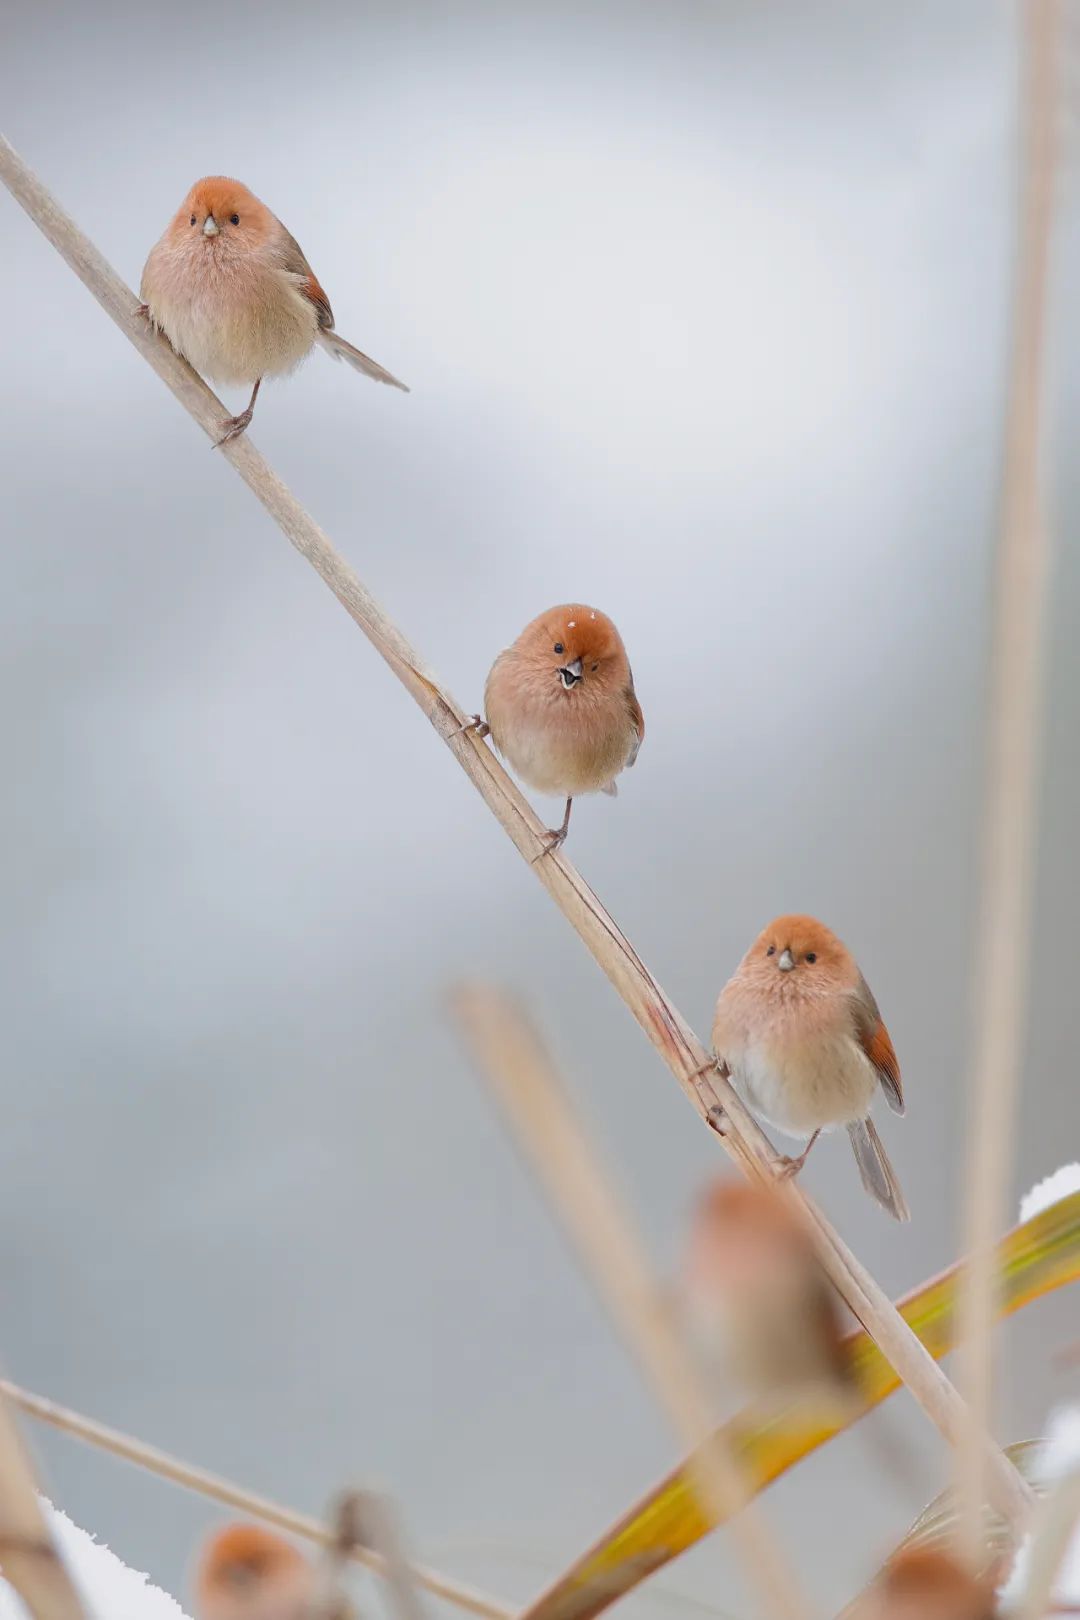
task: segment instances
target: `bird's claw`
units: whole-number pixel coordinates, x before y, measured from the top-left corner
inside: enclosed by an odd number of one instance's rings
[[[136,317],[149,321],[151,318],[150,306],[146,303],[140,303],[137,307],[135,313]]]
[[[706,1123],[722,1138],[728,1135],[726,1112],[721,1105],[717,1104],[709,1109],[706,1116]]]
[[[778,1155],[773,1159],[773,1169],[776,1179],[781,1180],[793,1179],[801,1172],[812,1149],[821,1134],[821,1127],[814,1131],[802,1153],[796,1156]]]
[[[212,448],[218,448],[242,435],[246,430],[252,420],[253,412],[250,408],[236,416],[227,419],[221,424],[226,430],[222,437],[215,442]]]
[[[480,714],[474,714],[468,722],[454,729],[448,736],[452,737],[468,733],[475,733],[478,739],[482,740],[490,735],[490,727]]]
[[[560,848],[567,838],[567,829],[547,829],[548,838],[543,849],[532,860],[530,864],[535,864],[544,857],[553,853]]]

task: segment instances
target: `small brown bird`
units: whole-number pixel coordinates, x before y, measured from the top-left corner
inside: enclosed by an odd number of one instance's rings
[[[562,826],[550,831],[549,851],[566,839],[574,796],[590,792],[616,793],[615,778],[635,762],[644,734],[644,721],[623,642],[613,622],[600,611],[581,604],[565,604],[551,608],[528,624],[513,644],[496,658],[485,687],[486,725],[482,727],[522,780],[538,791],[567,798]]]
[[[329,301],[295,239],[270,210],[239,181],[218,176],[198,180],[146,261],[141,283],[142,311],[199,373],[219,383],[254,385],[247,409],[225,422],[221,444],[241,434],[250,423],[262,378],[293,372],[317,342],[335,358],[342,358],[369,377],[408,391],[395,377],[337,334]]]
[[[232,1523],[210,1537],[203,1548],[194,1577],[197,1620],[314,1620],[317,1589],[315,1569],[294,1546],[278,1535],[248,1523]]]
[[[846,1125],[865,1189],[898,1221],[911,1218],[902,1190],[869,1114],[879,1088],[892,1111],[902,1115],[905,1110],[898,1059],[875,1000],[852,955],[834,933],[813,917],[781,916],[761,933],[718,998],[713,1031],[713,1048],[718,1061],[730,1073],[759,1117],[787,1134],[810,1137],[803,1154],[787,1161],[788,1174],[798,1172],[823,1129]]]
[[[775,1190],[745,1183],[716,1180],[705,1190],[693,1213],[680,1288],[691,1345],[698,1351],[705,1371],[733,1381],[758,1399],[807,1400],[842,1419],[854,1410],[855,1391],[842,1343],[841,1316],[837,1297],[817,1260],[809,1233]]]
[[[859,1620],[994,1620],[995,1604],[992,1582],[975,1579],[957,1565],[949,1555],[937,1549],[927,1547],[902,1550],[889,1562],[858,1610]]]

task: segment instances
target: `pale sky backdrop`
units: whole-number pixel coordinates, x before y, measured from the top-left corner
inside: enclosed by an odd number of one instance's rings
[[[889,1290],[911,1287],[956,1254],[988,582],[999,472],[1017,138],[1014,11],[1001,3],[712,3],[186,4],[13,0],[0,61],[5,132],[130,283],[191,182],[206,172],[239,175],[289,224],[331,296],[340,331],[412,385],[404,397],[314,355],[295,380],[263,389],[253,438],[464,704],[477,707],[491,657],[544,606],[577,597],[612,614],[630,650],[649,735],[618,797],[578,805],[570,851],[681,1009],[704,1032],[716,992],[757,930],[780,909],[817,912],[853,946],[882,1004],[904,1067],[910,1114],[882,1125],[915,1216],[897,1228],[864,1198],[844,1139],[819,1146],[805,1182]],[[501,1131],[443,1015],[444,986],[461,973],[497,975],[529,997],[663,1267],[674,1260],[690,1200],[723,1155],[464,778],[337,604],[10,199],[0,196],[5,537],[0,552],[5,773],[2,1013],[6,1099],[0,1157],[3,1366],[26,1384],[300,1508],[317,1512],[345,1478],[382,1483],[401,1500],[416,1551],[460,1576],[524,1601],[667,1466],[677,1448]],[[1077,482],[1069,437],[1078,407],[1073,36],[1054,296],[1051,499],[1057,546],[1034,998],[1013,1191],[1077,1154],[1075,829],[1079,815]],[[915,1447],[921,1489],[881,1481],[862,1434],[830,1447],[771,1493],[766,1504],[823,1611],[847,1598],[946,1476],[941,1445],[912,1407],[896,1400],[885,1420]],[[213,1508],[80,1447],[35,1431],[48,1485],[65,1510],[174,1592]],[[1070,1383],[1050,1359],[1076,1332],[1076,1303],[1059,1297],[1009,1327],[999,1435],[1030,1436]],[[642,1620],[679,1620],[689,1598],[748,1617],[724,1537],[715,1537],[633,1601]]]

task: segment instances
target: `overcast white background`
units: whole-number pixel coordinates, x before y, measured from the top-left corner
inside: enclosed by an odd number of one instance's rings
[[[263,389],[252,437],[464,704],[477,707],[491,657],[542,607],[576,597],[612,614],[630,650],[649,734],[618,799],[579,804],[569,851],[697,1029],[752,935],[780,909],[817,912],[854,947],[882,1005],[904,1067],[909,1117],[882,1125],[915,1217],[895,1228],[864,1197],[845,1141],[819,1146],[805,1181],[891,1292],[912,1286],[955,1255],[988,583],[997,496],[1015,176],[1016,48],[1011,7],[978,3],[562,5],[21,4],[10,9],[0,73],[5,132],[134,288],[147,251],[198,175],[237,174],[288,222],[331,297],[339,329],[413,387],[399,396],[315,355],[295,379]],[[529,995],[663,1266],[673,1261],[690,1199],[723,1157],[523,863],[352,623],[11,200],[0,197],[4,538],[0,553],[4,860],[0,1226],[4,1366],[27,1384],[301,1508],[317,1512],[343,1478],[380,1481],[401,1499],[416,1550],[459,1575],[524,1600],[670,1464],[674,1444],[498,1127],[448,1027],[439,998],[455,974],[496,974]],[[1076,363],[1073,40],[1055,274],[1051,492],[1057,551],[1034,1000],[1015,1188],[1076,1154],[1077,760]],[[915,1515],[922,1495],[872,1479],[873,1450],[856,1434],[805,1465],[767,1500],[822,1609],[843,1601]],[[50,1490],[65,1509],[174,1591],[212,1509],[68,1442],[36,1434]],[[1008,1328],[1000,1436],[1030,1436],[1065,1380],[1050,1358],[1075,1332],[1075,1303],[1056,1298]],[[645,1620],[677,1620],[676,1592],[746,1614],[723,1538],[714,1538],[633,1601]],[[900,1400],[887,1416],[918,1448],[926,1497],[945,1479],[940,1444]]]

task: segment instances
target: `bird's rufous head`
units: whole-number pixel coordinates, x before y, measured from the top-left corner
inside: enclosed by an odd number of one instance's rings
[[[234,256],[262,246],[271,236],[275,219],[264,204],[239,181],[223,176],[202,178],[192,187],[171,224],[169,233],[175,241],[198,246],[205,252],[217,257]]]
[[[629,680],[629,665],[621,636],[610,618],[600,611],[581,604],[562,604],[541,614],[523,630],[515,645],[516,656],[526,664],[530,676],[549,681],[568,693],[625,687]]]
[[[893,1558],[879,1577],[866,1608],[867,1620],[993,1620],[994,1604],[991,1582],[974,1578],[964,1570],[945,1552],[927,1547],[902,1551]]]
[[[811,1240],[779,1194],[772,1188],[718,1179],[706,1187],[693,1212],[684,1269],[686,1284],[696,1294],[743,1292],[785,1275],[815,1266]]]
[[[204,1545],[195,1574],[196,1612],[200,1620],[302,1620],[314,1592],[314,1568],[295,1547],[278,1535],[251,1524],[235,1522],[213,1535]]]
[[[794,914],[778,917],[764,929],[745,956],[737,975],[764,989],[783,995],[828,993],[853,988],[858,978],[858,970],[851,954],[841,940],[821,922],[811,916]]]

